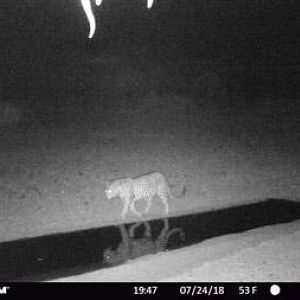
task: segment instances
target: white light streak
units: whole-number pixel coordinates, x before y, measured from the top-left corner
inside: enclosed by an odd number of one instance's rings
[[[147,7],[149,10],[152,6],[154,2],[154,0],[147,0]]]
[[[87,17],[89,24],[90,28],[89,37],[90,40],[94,35],[96,30],[96,22],[95,17],[92,10],[91,0],[80,0],[84,11]],[[149,9],[153,6],[154,0],[147,0],[147,8]],[[102,0],[93,0],[96,5],[96,6],[100,6],[102,4]]]
[[[90,0],[81,0],[81,3],[88,20],[90,28],[89,36],[90,40],[93,36],[95,32],[96,28],[96,24],[95,17],[92,11]],[[97,2],[101,4],[101,1],[103,0],[96,0]]]

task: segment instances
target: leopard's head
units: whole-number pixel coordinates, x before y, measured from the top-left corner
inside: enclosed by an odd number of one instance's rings
[[[107,199],[110,199],[116,197],[118,194],[119,193],[117,189],[116,189],[112,186],[108,186],[104,191],[105,194]]]
[[[118,251],[116,250],[112,250],[112,248],[108,248],[104,250],[103,255],[103,265],[106,266],[114,266],[120,264],[122,262],[122,258],[120,256],[119,258]]]
[[[106,181],[105,184],[106,187],[104,191],[106,198],[109,199],[116,197],[118,193],[118,189],[116,187],[114,182],[112,181]]]

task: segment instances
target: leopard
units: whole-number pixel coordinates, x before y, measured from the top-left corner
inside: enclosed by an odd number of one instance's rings
[[[176,196],[172,194],[170,186],[167,179],[165,175],[160,172],[155,171],[131,178],[123,178],[115,180],[108,182],[105,192],[104,190],[107,199],[111,199],[116,197],[120,198],[123,204],[121,212],[121,219],[124,220],[129,212],[130,211],[138,217],[142,217],[144,215],[142,213],[136,210],[135,205],[136,201],[146,200],[147,202],[145,209],[144,214],[148,213],[151,207],[152,201],[156,195],[162,202],[165,207],[164,215],[168,215],[169,211],[169,207],[168,200],[182,198],[186,192],[186,186],[184,185],[182,190],[180,194]]]

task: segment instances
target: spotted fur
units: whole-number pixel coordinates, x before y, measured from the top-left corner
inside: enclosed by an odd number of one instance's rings
[[[105,192],[107,199],[118,197],[122,200],[123,206],[121,213],[121,219],[125,219],[126,216],[129,210],[133,212],[136,216],[141,217],[142,213],[137,211],[135,207],[135,201],[147,200],[147,204],[145,208],[145,213],[148,213],[151,207],[152,201],[155,196],[156,196],[161,200],[165,207],[165,215],[168,215],[169,210],[168,199],[170,198],[172,199],[181,197],[185,194],[186,190],[185,185],[180,195],[176,197],[172,194],[170,187],[166,178],[162,173],[158,172],[151,172],[137,177],[131,178],[127,178],[119,179],[115,180],[108,184],[107,189],[106,187]]]

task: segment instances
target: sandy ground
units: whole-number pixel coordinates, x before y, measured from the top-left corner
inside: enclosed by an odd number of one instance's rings
[[[187,112],[179,105],[188,103],[188,99],[177,98],[177,110],[169,103],[170,99],[149,99],[149,103],[166,103],[166,107],[160,107],[159,115],[155,107],[139,113],[126,111],[112,116],[91,118],[87,122],[74,125],[46,126],[33,126],[27,130],[1,131],[0,144],[0,241],[4,241],[47,234],[102,226],[120,222],[121,203],[119,199],[106,200],[103,192],[107,179],[133,176],[155,170],[165,173],[171,183],[175,183],[175,193],[185,183],[188,190],[184,198],[170,203],[170,215],[179,215],[192,211],[203,211],[257,201],[268,197],[295,200],[300,200],[300,165],[298,137],[294,133],[296,127],[290,116],[277,116],[278,120],[261,125],[266,119],[266,115],[251,117],[250,113],[244,114],[213,108],[208,104],[196,112]],[[163,213],[162,204],[157,201],[146,218],[160,217]],[[135,221],[136,217],[130,214],[127,221]],[[289,118],[291,122],[278,123],[280,119],[284,120]]]
[[[89,122],[41,126],[32,126],[27,130],[1,130],[0,139],[0,242],[53,233],[71,231],[120,223],[121,204],[119,199],[106,200],[103,193],[107,179],[134,176],[154,170],[162,171],[175,186],[175,190],[180,190],[185,182],[188,191],[183,199],[175,200],[170,203],[170,215],[180,215],[193,211],[204,211],[258,201],[269,197],[299,201],[300,189],[299,127],[294,115],[276,114],[276,122],[258,108],[254,111],[238,112],[215,107],[207,103],[195,112],[191,108],[185,111],[182,107],[177,110],[168,104],[169,99],[149,99],[147,109],[139,112],[130,111],[106,116],[102,115],[90,118]],[[300,231],[299,222],[256,229],[248,232],[215,238],[190,247],[141,258],[121,266],[64,279],[68,281],[284,281],[300,281],[299,261]],[[147,218],[162,217],[162,204],[156,201]],[[167,103],[166,107],[151,108],[152,103]],[[128,215],[127,222],[138,220],[134,215]],[[177,103],[188,103],[186,99],[176,98]]]
[[[287,281],[300,282],[300,254],[299,250],[300,242],[300,220],[290,223],[267,226],[237,234],[233,234],[211,239],[198,244],[180,249],[142,257],[119,266],[80,275],[57,279],[52,281],[71,282],[186,282],[225,282],[229,281],[262,282]]]

